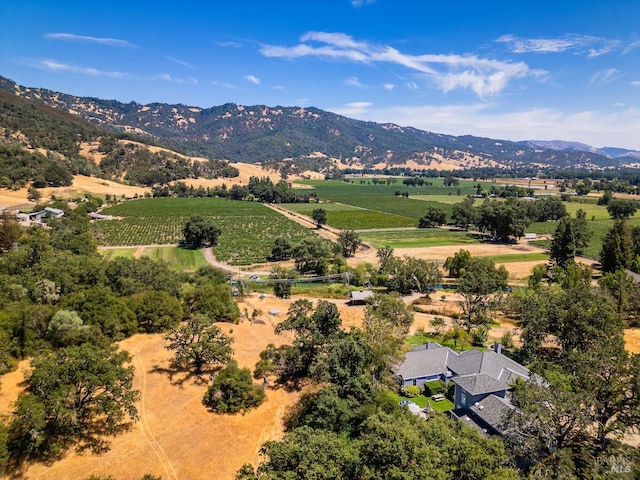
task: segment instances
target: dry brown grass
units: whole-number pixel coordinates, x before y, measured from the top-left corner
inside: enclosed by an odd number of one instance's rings
[[[267,389],[267,400],[262,406],[243,415],[216,415],[206,410],[201,401],[209,382],[187,377],[184,373],[170,371],[170,353],[164,349],[162,335],[136,335],[120,343],[121,347],[131,352],[136,370],[135,387],[141,389],[143,395],[138,405],[140,418],[130,430],[112,440],[111,450],[101,455],[71,451],[62,459],[49,465],[32,464],[25,471],[23,479],[85,479],[91,475],[113,475],[117,480],[138,479],[147,472],[166,479],[232,479],[242,463],[257,463],[259,450],[264,441],[281,438],[283,432],[282,419],[288,408],[297,401],[298,395],[281,389]],[[267,318],[267,302],[260,323],[243,322],[238,325],[222,324],[221,328],[229,333],[233,329],[235,357],[241,366],[253,369],[261,351],[268,343],[281,344],[288,339],[273,333],[273,319]],[[0,411],[7,411],[21,390],[22,372],[16,371],[2,377],[2,389],[0,393]]]

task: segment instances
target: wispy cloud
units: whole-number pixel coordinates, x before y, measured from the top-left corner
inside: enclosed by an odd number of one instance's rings
[[[235,85],[226,82],[216,81],[211,81],[210,84],[219,87],[221,87],[234,90],[241,90],[241,88]]]
[[[597,72],[592,76],[590,81],[590,85],[598,86],[602,86],[610,83],[619,77],[620,71],[614,68],[607,68],[609,69],[604,69]]]
[[[174,77],[169,74],[164,73],[157,75],[158,79],[173,83],[182,84],[191,84],[195,85],[198,83],[197,79],[190,77],[186,78]]]
[[[388,91],[392,91],[395,87],[395,85],[391,83],[387,83],[383,85],[384,89]]]
[[[128,73],[113,71],[105,71],[90,67],[86,67],[74,65],[58,62],[54,60],[41,60],[35,64],[36,67],[45,70],[56,72],[67,72],[93,76],[105,76],[111,78],[131,78],[132,76]]]
[[[454,55],[426,54],[418,55],[406,54],[388,45],[378,45],[355,40],[350,36],[343,33],[309,32],[301,37],[301,43],[291,47],[271,45],[263,45],[259,52],[268,57],[294,59],[308,56],[366,64],[385,63],[402,66],[430,82],[442,91],[447,92],[458,88],[469,89],[481,97],[499,94],[512,79],[535,75],[524,62],[506,62],[478,57],[474,55]]]
[[[375,0],[350,0],[350,4],[351,3],[353,7],[358,8],[366,4],[371,4],[375,3]]]
[[[256,85],[259,85],[260,83],[260,79],[257,77],[253,75],[245,75],[244,78],[248,81]]]
[[[179,65],[192,70],[197,70],[197,67],[187,62],[178,59],[170,55],[167,55],[166,58],[172,62],[173,62]]]
[[[215,42],[216,45],[222,47],[227,47],[238,48],[242,47],[242,44],[238,42],[230,41],[219,41]]]
[[[352,102],[345,105],[339,108],[333,109],[334,112],[345,116],[359,116],[365,114],[368,110],[374,103],[369,102],[362,101],[358,102]]]
[[[505,35],[498,38],[497,42],[506,44],[510,51],[514,53],[559,53],[569,51],[590,57],[596,57],[608,53],[621,47],[622,41],[586,35],[567,34],[560,37],[554,38],[523,38],[512,35]]]
[[[362,87],[363,86],[356,76],[353,76],[345,80],[344,84],[348,86],[358,87]]]
[[[631,84],[630,85],[634,86],[635,87],[640,87],[640,81],[633,81],[629,83]]]
[[[135,47],[135,45],[125,40],[112,38],[97,37],[73,34],[69,33],[49,33],[45,34],[45,38],[56,40],[60,40],[82,42],[94,43],[111,46],[122,47]]]

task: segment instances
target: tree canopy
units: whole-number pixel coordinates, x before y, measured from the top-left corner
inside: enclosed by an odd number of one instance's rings
[[[20,397],[16,405],[16,415],[9,428],[9,446],[12,452],[29,456],[36,455],[54,455],[70,444],[76,443],[85,444],[99,450],[104,447],[103,435],[114,435],[126,425],[128,420],[135,420],[137,416],[136,402],[140,393],[133,388],[133,366],[125,366],[131,359],[127,352],[117,351],[115,347],[104,348],[86,343],[79,346],[69,347],[37,357],[32,362],[32,369],[26,379],[28,393]]]
[[[213,219],[204,217],[199,215],[192,215],[185,225],[183,232],[184,238],[183,243],[185,247],[195,249],[201,248],[201,247],[206,245],[213,246],[217,245],[218,239],[222,231],[215,225]]]

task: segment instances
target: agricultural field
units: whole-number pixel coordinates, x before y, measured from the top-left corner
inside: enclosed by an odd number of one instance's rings
[[[602,242],[605,236],[614,223],[608,214],[606,206],[598,205],[596,199],[589,198],[584,201],[578,201],[564,202],[568,212],[573,218],[579,209],[585,211],[588,227],[591,232],[591,236],[589,245],[585,251],[585,256],[593,258],[599,258]],[[557,226],[557,222],[550,221],[548,222],[539,222],[531,224],[525,231],[540,234],[553,234]],[[637,213],[627,221],[631,227],[640,226],[640,212]],[[542,246],[548,246],[549,242],[537,241],[534,244]]]
[[[129,248],[117,248],[101,250],[100,252],[106,260],[112,260],[116,258],[122,257],[127,258],[133,258],[137,249],[138,248],[133,247]]]
[[[222,232],[218,244],[213,250],[217,259],[236,265],[243,265],[266,262],[273,243],[278,236],[287,237],[294,243],[307,236],[314,235],[308,229],[282,216],[259,203],[233,201],[224,199],[206,198],[170,198],[168,199],[146,199],[126,202],[104,210],[103,213],[116,216],[121,218],[95,222],[96,238],[101,245],[109,246],[177,244],[181,240],[183,229],[190,215],[198,214],[212,218]]]
[[[378,228],[385,226],[392,228],[414,227],[417,223],[416,219],[408,216],[392,214],[363,208],[340,203],[325,203],[321,204],[311,203],[295,203],[293,204],[283,204],[282,207],[290,211],[311,217],[314,209],[321,208],[327,212],[327,224],[338,229],[352,229],[356,230]]]
[[[388,246],[395,249],[400,248],[418,248],[442,246],[455,245],[459,245],[464,249],[464,245],[481,243],[481,239],[476,235],[465,231],[442,229],[438,228],[430,229],[416,229],[394,230],[371,230],[359,232],[361,239],[377,248]]]
[[[167,262],[173,270],[182,271],[188,270],[192,271],[208,264],[201,250],[194,250],[186,249],[174,246],[138,246],[140,247],[123,248],[119,247],[109,248],[101,248],[100,252],[105,259],[110,260],[119,257],[134,258],[146,256],[154,260]]]
[[[360,179],[349,182],[331,181],[308,181],[303,183],[313,187],[316,194],[320,199],[407,217],[417,220],[424,215],[430,206],[436,206],[443,209],[450,218],[452,203],[444,203],[436,201],[428,201],[425,196],[430,195],[448,197],[450,192],[452,197],[461,201],[464,196],[475,192],[474,182],[468,181],[461,181],[459,187],[442,187],[442,179],[428,179],[439,185],[420,187],[403,186],[400,179],[396,184],[384,184],[374,185],[369,183],[359,184]],[[399,192],[409,192],[409,198],[404,198],[395,194]],[[419,196],[419,199],[413,199],[412,196]],[[460,197],[456,194],[460,188]],[[378,225],[379,229],[385,225]]]

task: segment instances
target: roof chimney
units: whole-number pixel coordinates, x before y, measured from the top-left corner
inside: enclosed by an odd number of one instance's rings
[[[495,354],[496,353],[501,354],[502,348],[501,344],[498,342],[494,342],[493,346]]]

